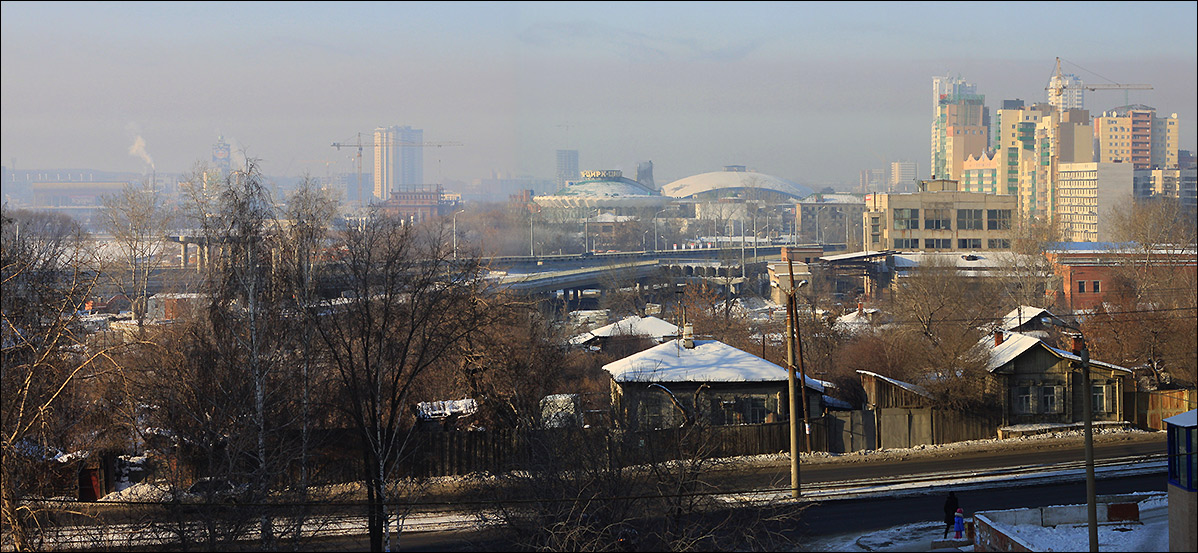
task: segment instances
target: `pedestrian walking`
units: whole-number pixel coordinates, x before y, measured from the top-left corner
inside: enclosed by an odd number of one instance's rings
[[[955,495],[955,492],[950,491],[943,506],[944,520],[945,523],[944,538],[946,538],[950,528],[953,527],[955,520],[955,514],[959,506],[958,499]]]
[[[955,537],[957,539],[962,539],[962,533],[964,530],[964,516],[963,509],[959,508],[956,510],[954,523]]]

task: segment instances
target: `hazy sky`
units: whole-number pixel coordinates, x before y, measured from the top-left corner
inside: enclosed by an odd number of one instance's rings
[[[902,158],[918,162],[921,175],[927,173],[932,76],[952,73],[976,84],[993,111],[1003,99],[1043,100],[1056,55],[1087,83],[1148,83],[1154,90],[1128,92],[1130,102],[1148,104],[1182,119],[1182,149],[1198,149],[1198,2],[928,3],[429,3],[6,3],[2,2],[0,64],[0,159],[16,169],[53,168],[142,171],[147,164],[128,150],[140,135],[159,172],[183,172],[208,156],[219,132],[275,175],[323,174],[328,160],[336,171],[351,172],[350,152],[329,147],[385,124],[423,128],[425,142],[460,142],[463,146],[426,149],[425,180],[486,178],[493,171],[553,178],[556,148],[578,148],[582,169],[621,169],[634,176],[637,161],[653,160],[659,184],[735,163],[803,183],[856,182],[859,170]],[[1124,104],[1124,92],[1087,92],[1091,113]]]

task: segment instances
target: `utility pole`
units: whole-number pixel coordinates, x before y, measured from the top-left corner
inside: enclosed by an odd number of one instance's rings
[[[1093,391],[1090,379],[1090,368],[1088,348],[1083,334],[1079,327],[1058,321],[1051,317],[1043,317],[1040,322],[1070,329],[1076,331],[1071,349],[1080,357],[1080,364],[1083,393],[1084,429],[1084,447],[1086,475],[1087,510],[1089,551],[1095,553],[1099,551],[1097,524],[1096,491],[1094,462],[1092,421],[1093,415]]]
[[[795,412],[796,404],[796,375],[795,364],[797,319],[796,315],[795,296],[796,286],[793,273],[793,261],[788,258],[790,287],[787,293],[787,352],[789,403],[790,456],[791,460],[791,498],[798,499],[801,495],[801,484],[799,458],[798,431],[798,416]],[[805,381],[801,394],[805,403]],[[797,286],[807,285],[807,281],[803,280]],[[804,404],[802,405],[803,413],[807,412]]]

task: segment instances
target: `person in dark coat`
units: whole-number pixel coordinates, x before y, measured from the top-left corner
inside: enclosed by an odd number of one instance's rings
[[[946,524],[944,534],[944,538],[946,538],[949,531],[954,525],[956,512],[959,507],[958,499],[953,491],[950,491],[943,506],[944,520]]]

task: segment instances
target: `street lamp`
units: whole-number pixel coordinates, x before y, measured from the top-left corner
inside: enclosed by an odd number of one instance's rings
[[[671,208],[667,208],[656,212],[653,219],[654,221],[655,245],[654,251],[658,251],[658,233],[659,235],[657,219],[659,215],[665,212],[673,210]]]
[[[1092,423],[1093,413],[1093,390],[1090,378],[1090,368],[1088,347],[1081,329],[1076,326],[1058,320],[1051,317],[1043,317],[1040,322],[1074,330],[1077,334],[1073,336],[1074,342],[1072,349],[1079,353],[1083,384],[1084,441],[1086,476],[1089,551],[1098,552],[1097,512],[1096,503]]]
[[[456,221],[456,216],[459,214],[464,212],[466,210],[460,210],[455,212],[452,216],[453,224],[453,256],[456,261],[457,258],[457,244]]]

